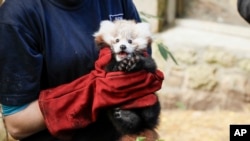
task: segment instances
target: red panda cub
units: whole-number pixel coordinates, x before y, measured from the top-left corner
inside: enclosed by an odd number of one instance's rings
[[[101,48],[105,46],[110,46],[112,53],[112,59],[105,69],[108,72],[120,71],[131,72],[141,70],[145,70],[154,73],[157,67],[155,62],[151,56],[146,53],[149,49],[151,45],[152,39],[151,34],[150,27],[148,23],[137,23],[131,20],[118,20],[113,22],[109,21],[102,21],[98,32],[94,33],[95,41],[98,47]],[[121,136],[120,140],[125,141],[134,141],[137,135],[146,136],[148,141],[152,141],[156,140],[158,136],[154,129],[155,129],[158,123],[160,111],[160,103],[158,102],[152,106],[141,108],[131,109],[127,110],[123,110],[119,108],[114,108],[108,112],[108,118],[111,122],[116,130],[117,134]]]

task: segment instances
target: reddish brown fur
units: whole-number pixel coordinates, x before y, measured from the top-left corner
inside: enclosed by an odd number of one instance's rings
[[[96,45],[98,48],[99,49],[105,46],[110,47],[110,45],[109,45],[103,40],[102,36],[97,36],[96,35],[95,40]]]

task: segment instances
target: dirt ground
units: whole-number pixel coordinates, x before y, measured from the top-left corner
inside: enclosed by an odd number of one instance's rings
[[[250,124],[250,113],[243,112],[221,111],[203,111],[181,110],[163,110],[161,114],[161,120],[159,128],[158,126],[158,131],[162,140],[167,141],[229,141],[229,124]]]

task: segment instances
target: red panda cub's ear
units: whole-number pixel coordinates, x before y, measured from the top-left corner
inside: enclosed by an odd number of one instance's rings
[[[151,46],[152,39],[151,35],[152,37],[151,33],[150,26],[148,23],[138,23],[135,25],[135,29],[136,37],[134,41],[137,45],[137,49],[139,50],[143,50],[150,46]]]
[[[148,23],[143,22],[141,23],[137,23],[136,26],[136,30],[139,35],[137,36],[144,37],[151,37],[152,32],[151,34],[150,24]]]
[[[153,41],[151,36],[150,38],[149,36],[148,41],[147,48],[150,48]]]
[[[99,36],[95,38],[95,43],[98,50],[104,47],[110,46],[104,42],[102,38],[102,36]]]
[[[103,20],[100,24],[100,27],[98,31],[94,33],[95,41],[98,44],[96,45],[105,44],[111,46],[114,41],[114,36],[115,24],[113,22],[106,20],[104,22]]]

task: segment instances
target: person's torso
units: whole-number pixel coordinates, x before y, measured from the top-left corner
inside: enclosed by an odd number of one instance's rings
[[[123,6],[121,0],[84,0],[80,5],[67,7],[53,0],[8,0],[19,4],[12,9],[20,12],[20,15],[24,14],[21,20],[11,21],[15,24],[23,26],[32,32],[35,41],[37,45],[36,51],[37,49],[43,56],[43,60],[42,81],[41,85],[43,89],[56,86],[65,83],[69,82],[82,75],[86,74],[92,70],[94,62],[97,58],[98,54],[92,34],[98,30],[100,21],[103,20],[111,20],[122,19],[124,16]]]

